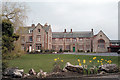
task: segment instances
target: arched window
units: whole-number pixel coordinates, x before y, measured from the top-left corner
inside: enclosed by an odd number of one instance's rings
[[[98,42],[98,48],[105,48],[105,41],[103,39],[99,39]]]

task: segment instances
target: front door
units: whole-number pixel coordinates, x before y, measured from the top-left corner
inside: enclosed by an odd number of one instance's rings
[[[73,52],[75,52],[75,47],[73,47]]]
[[[32,46],[30,44],[29,48],[29,52],[31,52]]]

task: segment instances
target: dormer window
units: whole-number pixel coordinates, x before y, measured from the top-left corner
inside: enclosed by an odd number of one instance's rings
[[[34,31],[31,29],[30,28],[29,33],[32,33]]]
[[[40,29],[38,29],[39,34],[40,33]]]

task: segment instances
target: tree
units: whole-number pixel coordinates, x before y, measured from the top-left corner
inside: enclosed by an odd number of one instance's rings
[[[5,55],[9,52],[10,53],[13,49],[14,51],[14,41],[15,41],[20,37],[14,33],[12,32],[14,32],[13,27],[11,21],[7,20],[2,20],[2,48],[3,60],[5,56],[6,59]]]
[[[2,69],[4,72],[4,69],[8,67],[8,65],[7,61],[10,59],[12,59],[20,55],[16,53],[20,53],[20,45],[17,45],[16,47],[15,41],[18,40],[19,37],[20,36],[15,33],[18,28],[23,26],[25,23],[24,23],[27,17],[26,15],[27,9],[26,5],[24,3],[8,2],[2,2],[2,14],[0,14],[0,17],[2,17],[2,23],[0,23],[1,26],[2,24]],[[1,31],[1,27],[0,29]],[[17,44],[19,44],[18,42]]]
[[[26,13],[28,9],[24,3],[14,2],[3,2],[2,5],[2,19],[6,19],[12,22],[14,27],[14,30],[18,29],[20,26],[23,26],[26,19],[27,18]]]
[[[1,22],[0,25],[2,24],[2,66],[3,72],[4,70],[4,69],[8,67],[8,65],[7,60],[12,58],[12,55],[10,54],[13,49],[14,51],[15,46],[14,48],[14,41],[18,39],[20,37],[14,33],[12,32],[14,32],[12,24],[12,22],[8,20],[3,19],[5,20],[2,20],[2,23]]]

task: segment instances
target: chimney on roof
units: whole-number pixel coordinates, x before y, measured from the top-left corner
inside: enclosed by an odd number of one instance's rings
[[[94,35],[93,29],[91,29],[92,34]]]
[[[66,29],[64,29],[65,34],[66,33]]]
[[[44,26],[48,26],[48,22],[47,24],[46,22]]]
[[[72,34],[72,29],[70,31]]]
[[[40,23],[37,24],[40,25]]]
[[[36,24],[32,24],[32,27],[36,26],[34,25]]]

